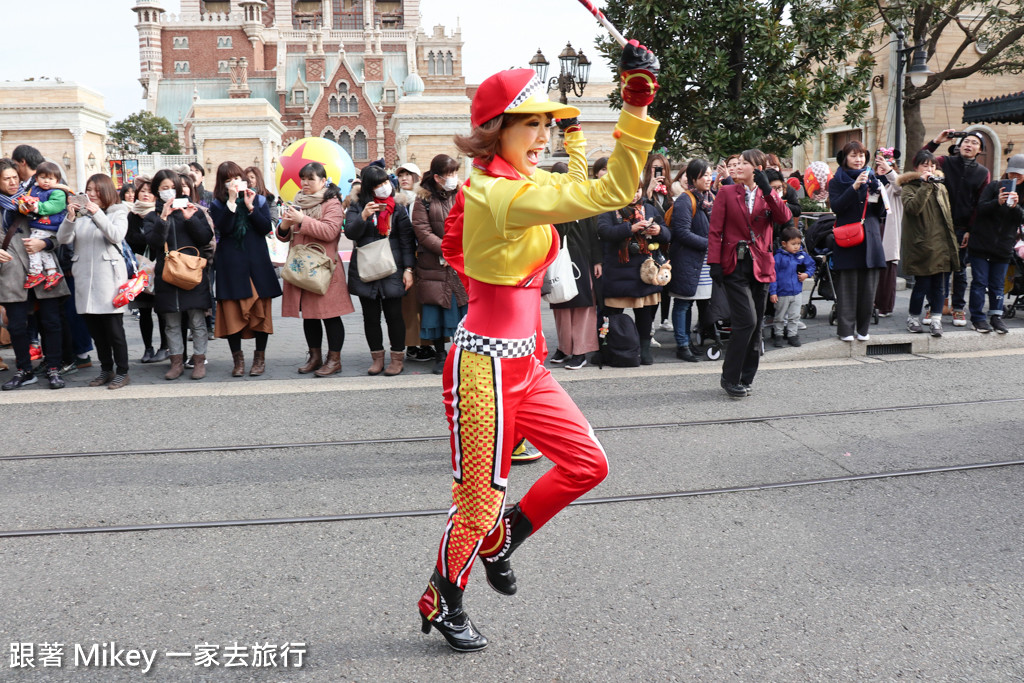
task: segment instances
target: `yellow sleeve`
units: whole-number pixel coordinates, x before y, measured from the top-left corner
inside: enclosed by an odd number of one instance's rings
[[[623,110],[614,133],[617,143],[608,163],[608,173],[600,179],[565,183],[551,183],[551,173],[539,181],[497,179],[491,189],[492,211],[497,224],[504,227],[505,237],[514,239],[516,230],[538,225],[570,222],[622,208],[630,202],[635,194],[646,158],[653,146],[655,133],[660,123],[652,119],[642,120]],[[574,170],[571,166],[570,173],[565,175],[573,176]],[[567,150],[570,147],[567,135]]]

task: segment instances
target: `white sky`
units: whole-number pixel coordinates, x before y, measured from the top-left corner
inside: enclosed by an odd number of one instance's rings
[[[44,76],[77,82],[104,94],[107,110],[118,120],[143,107],[142,89],[138,82],[139,72],[138,40],[132,0],[46,0],[47,28],[38,36],[44,41],[9,39],[0,42],[0,78],[12,81]],[[509,2],[470,0],[421,0],[423,27],[429,33],[435,24],[444,24],[451,32],[458,22],[462,29],[464,72],[468,83],[478,83],[496,71],[515,66],[525,67],[537,49],[541,49],[550,63],[549,76],[557,72],[557,56],[568,40],[577,49],[583,48],[594,64],[591,73],[591,81],[609,81],[612,73],[594,47],[595,39],[605,31],[576,0],[516,0]],[[180,0],[166,0],[165,10],[176,14],[180,9]],[[500,11],[507,6],[515,6],[514,15]],[[603,8],[606,0],[596,0],[594,4]]]

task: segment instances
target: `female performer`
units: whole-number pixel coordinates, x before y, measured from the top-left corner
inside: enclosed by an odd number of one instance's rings
[[[483,557],[489,585],[507,596],[517,591],[508,556],[528,537],[572,501],[601,482],[607,473],[606,454],[580,411],[542,364],[547,355],[540,324],[540,291],[544,270],[555,258],[560,244],[551,223],[562,223],[621,208],[632,200],[658,124],[646,116],[657,87],[658,60],[649,50],[632,40],[624,49],[620,65],[624,105],[614,136],[618,140],[604,178],[588,181],[577,109],[548,100],[544,85],[529,68],[503,71],[483,81],[471,104],[472,134],[455,139],[461,151],[475,159],[470,179],[463,185],[447,221],[442,254],[468,285],[469,312],[458,328],[443,373],[444,397],[451,438],[453,475],[452,502],[433,574],[418,604],[424,632],[436,627],[456,651],[477,651],[488,644],[462,609],[462,597],[475,556]],[[535,445],[555,463],[511,510],[502,516],[512,448],[519,434]],[[570,173],[554,175],[536,168],[548,143],[551,117],[560,118],[570,156]]]

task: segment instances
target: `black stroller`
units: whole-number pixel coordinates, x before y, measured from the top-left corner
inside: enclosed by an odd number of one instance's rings
[[[829,317],[829,325],[835,324],[836,317],[835,290],[831,265],[831,254],[835,245],[832,231],[835,223],[835,215],[830,213],[821,215],[805,232],[805,242],[806,250],[816,260],[816,268],[808,300],[801,308],[801,318],[812,319],[816,317],[818,311],[813,301],[833,301]]]
[[[701,315],[699,322],[693,326],[691,337],[694,341],[694,347],[699,348],[707,342],[708,346],[702,352],[708,360],[720,360],[724,349],[724,341],[729,339],[731,335],[731,323],[729,319],[729,305],[724,291],[716,282],[712,288],[712,292],[707,309],[707,321]]]
[[[1011,266],[1013,270],[1013,277],[1011,286],[1005,291],[1004,311],[1003,318],[1011,318],[1015,317],[1017,310],[1020,309],[1024,310],[1024,259],[1017,255],[1017,250],[1014,249],[1011,261]],[[1013,298],[1012,302],[1009,300]]]

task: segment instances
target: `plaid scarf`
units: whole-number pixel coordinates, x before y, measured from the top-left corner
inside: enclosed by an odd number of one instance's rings
[[[22,186],[15,194],[10,196],[0,193],[0,210],[2,210],[3,220],[3,225],[5,228],[9,226],[13,220],[14,216],[18,211],[17,206],[17,199],[26,194],[26,189]]]

